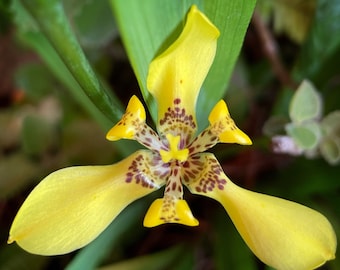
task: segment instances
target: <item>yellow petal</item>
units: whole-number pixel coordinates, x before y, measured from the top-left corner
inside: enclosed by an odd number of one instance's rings
[[[336,245],[336,237],[333,228],[327,219],[320,213],[305,206],[283,199],[254,192],[238,187],[227,178],[218,164],[212,154],[202,154],[200,161],[206,163],[199,168],[201,173],[196,179],[192,179],[187,185],[191,192],[213,198],[219,201],[225,208],[243,239],[258,258],[268,265],[281,270],[299,270],[314,269],[335,257]]]
[[[251,145],[252,143],[249,137],[236,126],[233,120],[230,116],[226,103],[221,99],[215,106],[212,110],[208,118],[211,126],[210,130],[219,137],[219,141],[223,143],[236,143],[244,145]]]
[[[80,248],[84,246],[96,238],[127,205],[139,198],[150,193],[159,188],[161,183],[153,182],[158,178],[153,175],[154,169],[147,166],[153,157],[151,151],[143,150],[135,153],[117,164],[105,166],[83,166],[66,168],[55,172],[46,177],[31,193],[21,207],[14,220],[10,230],[9,243],[16,241],[22,248],[34,254],[51,255],[64,254]]]
[[[142,128],[145,122],[146,116],[145,110],[143,105],[138,98],[134,94],[130,99],[125,113],[120,121],[107,133],[106,138],[111,141],[115,141],[121,139],[133,139],[136,133]]]
[[[183,30],[181,34],[175,42],[163,53],[151,62],[147,79],[147,87],[150,92],[156,99],[158,106],[158,130],[162,133],[170,133],[167,131],[172,130],[175,136],[180,134],[183,128],[190,129],[186,131],[192,133],[196,129],[195,112],[195,107],[198,94],[201,86],[215,57],[217,39],[219,35],[218,29],[198,10],[196,6],[193,6],[188,13],[187,20]],[[175,117],[176,121],[173,121]]]
[[[190,226],[197,226],[199,223],[196,218],[194,218],[188,205],[186,201],[182,199],[178,199],[174,197],[168,196],[163,197],[165,198],[160,199],[156,199],[151,205],[144,219],[144,223],[143,223],[145,227],[154,227],[162,224],[169,223],[176,223],[185,225]]]
[[[225,192],[219,194],[219,200],[228,212],[236,227],[245,241],[254,253],[265,263],[277,269],[287,269],[296,270],[313,269],[318,267],[327,261],[335,258],[336,244],[336,237],[332,227],[328,220],[318,212],[300,204],[289,201],[279,198],[253,192],[240,188],[229,181]]]

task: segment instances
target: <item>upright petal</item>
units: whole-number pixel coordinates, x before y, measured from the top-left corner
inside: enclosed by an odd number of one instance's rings
[[[225,101],[221,100],[214,106],[208,117],[210,125],[199,134],[191,143],[188,147],[190,154],[193,154],[203,152],[212,147],[218,143],[237,143],[243,145],[249,145],[253,143],[248,136],[242,131],[237,127],[230,115]]]
[[[146,119],[146,115],[145,110],[143,105],[137,97],[134,94],[130,99],[128,105],[124,114],[119,122],[115,126],[111,128],[109,132],[107,133],[106,138],[111,141],[116,141],[122,139],[134,139],[136,134],[142,129]]]
[[[213,134],[219,137],[219,141],[223,143],[236,143],[244,145],[248,145],[252,144],[250,138],[238,128],[235,124],[233,120],[230,116],[227,106],[224,100],[220,100],[214,107],[210,113],[209,118],[210,128]]]
[[[134,95],[130,99],[128,105],[124,114],[119,122],[114,126],[110,129],[106,136],[107,139],[111,141],[116,141],[122,139],[131,139],[136,140],[143,145],[149,149],[158,151],[162,148],[162,144],[158,136],[155,131],[150,128],[146,123],[146,115],[144,107],[140,100]]]
[[[10,229],[9,243],[16,241],[22,248],[32,253],[44,255],[54,255],[67,253],[82,247],[96,238],[127,205],[139,198],[152,192],[160,187],[164,182],[153,175],[157,170],[154,164],[152,151],[144,150],[135,153],[117,164],[105,166],[83,166],[66,168],[55,172],[46,177],[31,193],[21,207]]]
[[[194,5],[189,12],[185,26],[181,34],[175,42],[164,52],[150,63],[147,84],[148,89],[157,101],[158,107],[158,128],[159,132],[164,134],[171,133],[176,136],[187,132],[189,139],[196,129],[195,108],[197,97],[201,86],[207,74],[215,56],[217,40],[219,34],[218,30]]]
[[[199,178],[188,185],[189,189],[194,193],[204,195],[218,200],[225,208],[243,239],[258,258],[268,265],[281,270],[299,270],[314,269],[320,266],[329,260],[334,259],[336,248],[336,237],[333,228],[327,219],[318,212],[307,207],[287,200],[246,190],[237,186],[233,183],[222,173],[218,173],[218,179],[225,179],[225,184],[218,186],[216,184],[207,188],[203,189],[202,183]],[[201,155],[201,160],[207,159],[207,165],[202,172],[202,176],[211,181],[204,180],[209,183],[216,181],[213,179],[214,171],[222,172],[222,169],[213,168],[210,164],[217,164],[212,161],[214,158],[212,154]]]

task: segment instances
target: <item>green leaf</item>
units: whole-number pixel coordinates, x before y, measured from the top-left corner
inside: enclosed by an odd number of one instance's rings
[[[328,136],[324,137],[320,144],[320,152],[323,157],[328,163],[332,165],[336,165],[340,163],[340,138],[335,137],[331,136]]]
[[[81,88],[99,109],[111,120],[115,122],[119,119],[122,113],[122,108],[118,100],[113,97],[102,85],[95,73],[92,69],[75,36],[72,31],[64,11],[62,1],[58,0],[43,1],[39,0],[22,0],[22,2],[35,20],[44,34],[48,39],[67,67],[79,84]]]
[[[322,99],[320,95],[314,87],[308,80],[304,80],[300,85],[293,96],[289,108],[289,115],[293,122],[297,123],[301,123],[305,121],[318,119],[322,113]]]
[[[185,21],[186,15],[191,5],[196,4],[219,29],[221,33],[218,43],[216,57],[212,67],[202,87],[198,101],[197,118],[200,125],[204,126],[207,122],[207,113],[224,94],[226,90],[232,71],[240,51],[243,41],[255,4],[256,0],[232,0],[228,1],[218,0],[214,1],[206,0],[163,1],[155,0],[147,0],[143,1],[135,0],[110,0],[122,38],[145,100],[150,110],[154,120],[156,119],[156,107],[152,98],[146,88],[146,80],[148,72],[148,67],[153,58],[163,51],[174,42],[181,32]]]
[[[301,125],[296,125],[292,123],[286,125],[286,131],[289,136],[292,137],[297,146],[298,146],[304,150],[310,150],[315,148],[319,144],[321,137],[321,129],[318,123],[312,122],[311,122]]]
[[[79,83],[72,74],[69,68],[55,49],[44,35],[38,31],[38,27],[24,7],[17,1],[13,1],[12,8],[19,31],[16,33],[21,42],[35,50],[53,74],[70,92],[75,100],[85,109],[88,114],[92,116],[101,127],[106,131],[116,122],[120,119],[123,110],[118,109],[117,107],[107,108],[111,113],[111,120],[104,115],[94,103],[90,99],[83,90]],[[126,156],[136,149],[136,144],[130,143],[127,144],[122,141],[114,144],[121,154]],[[78,64],[78,58],[76,54],[73,59]],[[97,98],[101,99],[100,95],[95,97],[95,100]],[[72,58],[68,64],[72,64]],[[77,67],[76,63],[73,67]],[[83,63],[85,66],[88,65]]]
[[[340,136],[340,110],[338,110],[330,113],[325,117],[322,119],[321,126],[324,132],[328,135],[329,135],[333,134],[338,136],[339,138]]]

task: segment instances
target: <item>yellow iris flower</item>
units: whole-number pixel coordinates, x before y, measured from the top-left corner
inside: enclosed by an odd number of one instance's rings
[[[149,91],[157,101],[158,109],[157,133],[146,124],[146,114],[143,106],[136,96],[132,97],[122,118],[107,134],[108,140],[131,139],[136,140],[148,149],[138,151],[116,164],[105,166],[85,166],[65,168],[50,174],[33,190],[21,207],[10,229],[9,243],[16,241],[22,248],[32,253],[44,255],[64,254],[83,247],[96,238],[128,204],[164,186],[164,197],[153,202],[146,214],[144,221],[145,227],[151,227],[166,223],[179,223],[192,226],[199,225],[183,197],[183,184],[193,193],[207,196],[220,202],[227,212],[244,240],[257,257],[265,263],[277,269],[313,269],[334,258],[336,247],[336,236],[328,220],[318,212],[294,202],[246,190],[234,184],[224,173],[219,163],[213,154],[203,152],[219,143],[236,143],[248,146],[252,141],[234,123],[223,100],[219,101],[209,114],[209,126],[195,137],[197,126],[195,115],[195,105],[200,88],[214,59],[219,31],[194,5],[189,12],[183,31],[176,41],[150,64],[147,85]]]

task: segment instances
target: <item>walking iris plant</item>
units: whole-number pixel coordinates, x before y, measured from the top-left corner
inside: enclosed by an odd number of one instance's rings
[[[139,142],[148,149],[140,150],[116,164],[105,166],[81,166],[62,169],[47,176],[30,194],[20,209],[10,229],[9,243],[16,241],[21,247],[30,252],[43,255],[64,254],[83,247],[96,238],[115,218],[127,205],[165,185],[164,197],[153,202],[146,214],[143,226],[151,227],[166,223],[179,223],[195,227],[198,223],[183,197],[183,184],[193,193],[207,196],[220,202],[226,210],[244,240],[250,248],[264,263],[279,269],[312,269],[335,257],[336,238],[331,225],[323,215],[302,205],[282,199],[249,191],[235,185],[224,173],[214,154],[203,152],[219,143],[236,143],[250,146],[251,140],[234,123],[223,100],[219,101],[212,110],[208,118],[210,125],[195,137],[197,126],[195,115],[195,107],[199,90],[214,59],[219,31],[194,5],[189,12],[186,24],[179,38],[163,53],[150,63],[147,85],[149,91],[157,101],[158,109],[157,133],[146,124],[146,115],[143,105],[136,96],[132,97],[122,118],[107,134],[107,140],[131,139]]]

